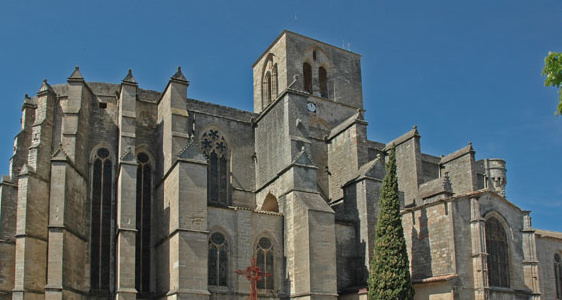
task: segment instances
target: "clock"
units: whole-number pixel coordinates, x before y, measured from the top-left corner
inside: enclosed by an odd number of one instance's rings
[[[308,101],[307,106],[308,111],[312,112],[316,112],[316,108],[317,109],[315,104],[311,102],[309,102]]]

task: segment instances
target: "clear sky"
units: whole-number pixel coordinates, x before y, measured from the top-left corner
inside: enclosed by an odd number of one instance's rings
[[[287,29],[361,54],[364,96],[369,139],[387,143],[417,125],[421,136],[422,152],[434,155],[448,154],[472,142],[478,158],[504,158],[508,170],[507,198],[524,210],[532,210],[533,224],[537,228],[562,231],[562,117],[554,116],[557,98],[556,89],[543,86],[544,79],[540,74],[547,51],[562,51],[562,1],[264,1],[1,1],[0,7],[0,84],[2,107],[0,111],[0,140],[5,144],[0,149],[0,172],[7,175],[14,137],[18,132],[24,94],[35,95],[45,77],[51,84],[64,83],[77,64],[86,81],[119,83],[130,67],[141,88],[162,91],[178,65],[182,67],[191,84],[188,90],[188,97],[247,110],[252,110],[252,64],[282,30]]]

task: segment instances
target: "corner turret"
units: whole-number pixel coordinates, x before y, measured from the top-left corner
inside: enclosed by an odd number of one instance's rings
[[[486,187],[497,192],[502,196],[505,197],[505,190],[507,182],[506,173],[507,173],[506,166],[505,168],[506,163],[504,160],[497,158],[493,159],[486,159],[484,165],[485,165],[486,183]]]

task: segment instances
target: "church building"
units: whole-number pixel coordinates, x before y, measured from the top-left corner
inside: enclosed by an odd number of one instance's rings
[[[370,260],[373,255],[379,193],[385,173],[385,159],[391,147],[395,145],[403,224],[416,299],[517,300],[562,299],[562,233],[533,229],[529,214],[506,199],[506,162],[497,158],[476,160],[472,144],[443,157],[422,153],[417,127],[387,143],[368,140],[363,102],[360,55],[292,32],[283,31],[253,64],[253,113],[188,98],[189,81],[179,67],[162,92],[142,89],[130,70],[119,84],[86,81],[77,66],[63,85],[43,82],[35,96],[23,98],[21,132],[15,137],[9,172],[0,182],[0,300],[136,300],[249,299],[250,281],[234,272],[245,269],[253,258],[266,275],[256,283],[259,299],[346,300],[365,299]]]

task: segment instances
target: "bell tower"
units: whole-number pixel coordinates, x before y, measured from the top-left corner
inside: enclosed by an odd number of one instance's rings
[[[269,194],[278,196],[279,211],[285,218],[284,226],[287,275],[290,279],[283,289],[290,299],[302,298],[313,299],[337,299],[337,269],[332,262],[336,261],[335,214],[328,204],[332,195],[328,188],[331,184],[340,187],[350,173],[355,173],[363,162],[358,147],[364,144],[354,141],[366,139],[366,124],[362,119],[363,102],[361,80],[360,56],[356,54],[289,31],[283,31],[253,65],[254,83],[254,112],[259,114],[254,121],[256,176],[256,207],[262,207]],[[326,170],[332,166],[342,171],[328,179]],[[353,155],[357,158],[348,160],[353,162],[340,166],[338,157],[349,157]],[[334,140],[334,146],[329,145]]]
[[[253,65],[254,89],[254,112],[261,113],[279,97],[283,95],[288,89],[318,98],[361,109],[363,108],[363,102],[361,78],[360,55],[289,31],[284,30],[270,46],[258,59]]]

